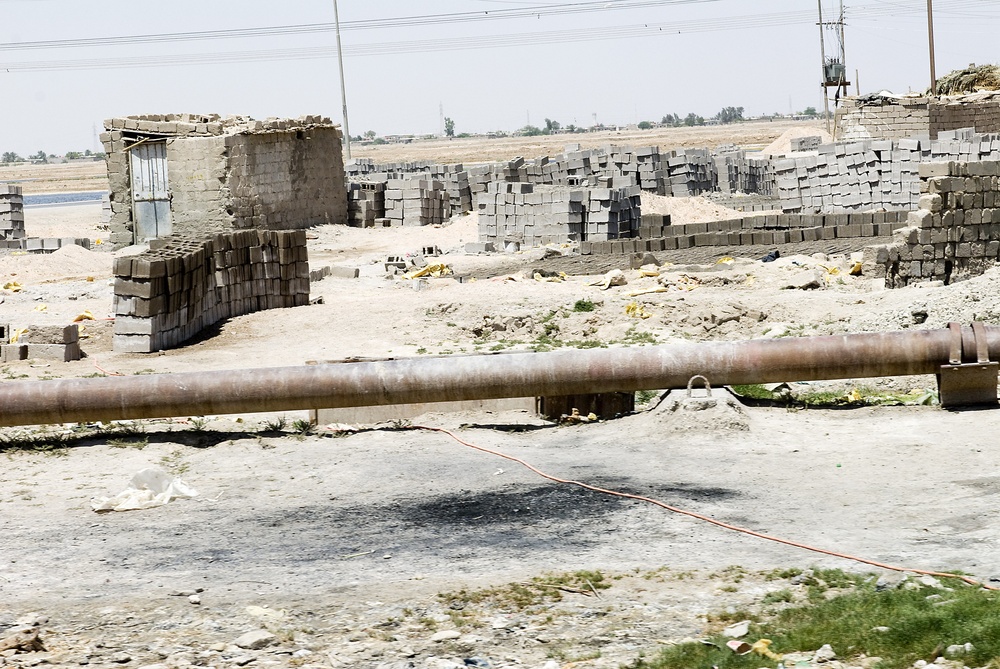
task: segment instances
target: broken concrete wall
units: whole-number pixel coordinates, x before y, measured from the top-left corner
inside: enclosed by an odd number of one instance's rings
[[[907,226],[896,231],[897,241],[892,244],[865,248],[864,274],[885,278],[886,286],[892,288],[928,281],[941,281],[946,284],[980,274],[995,264],[1000,254],[1000,161],[926,163],[920,166],[922,192],[919,210],[909,213]]]
[[[116,258],[114,264],[115,282],[114,307],[116,318],[114,328],[113,347],[116,352],[150,352],[174,347],[221,320],[261,310],[306,305],[309,300],[309,271],[305,230],[281,231],[248,230],[222,233],[211,236],[175,235],[152,242],[150,250],[139,255]]]
[[[227,184],[236,228],[299,229],[321,224],[347,224],[347,198],[339,128],[331,125],[314,125],[261,132],[232,134],[226,137],[229,162],[229,179]]]

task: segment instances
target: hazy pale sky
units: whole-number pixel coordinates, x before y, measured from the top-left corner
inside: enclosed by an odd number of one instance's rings
[[[749,115],[822,107],[817,1],[811,0],[607,0],[603,2],[534,0],[339,0],[351,134],[429,134],[441,131],[441,111],[456,122],[456,131],[514,130],[529,123],[542,126],[546,117],[569,125],[624,124],[693,112],[709,118],[725,106],[743,106]],[[0,0],[0,71],[4,93],[0,116],[0,151],[61,153],[96,148],[94,134],[104,118],[120,115],[179,112],[240,114],[258,117],[321,114],[341,121],[341,102],[334,33],[326,27],[334,21],[333,0],[173,0],[167,4],[131,0]],[[923,90],[929,85],[926,0],[845,0],[847,67],[852,82],[858,69],[861,92]],[[938,75],[969,64],[999,62],[1000,3],[996,0],[934,0]],[[824,0],[824,20],[835,20],[840,2]]]

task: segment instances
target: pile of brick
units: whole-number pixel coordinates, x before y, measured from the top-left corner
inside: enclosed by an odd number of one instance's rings
[[[794,138],[790,140],[790,150],[793,152],[802,152],[818,150],[819,146],[823,143],[821,136],[808,136],[806,137]]]
[[[981,274],[1000,259],[1000,161],[923,163],[920,167],[923,193],[920,198],[918,211],[910,212],[907,220],[908,226],[896,231],[897,240],[894,244],[868,247],[865,251],[865,275],[885,276],[886,287],[894,288],[925,281],[938,280],[947,283]]]
[[[535,185],[527,183],[505,183],[495,182],[489,184],[487,192],[478,198],[479,226],[479,242],[492,243],[497,247],[505,247],[511,243],[528,246],[533,246],[582,239],[586,228],[587,196],[585,191]]]
[[[656,226],[646,226],[647,215],[643,215],[643,222],[640,229],[641,244],[634,245],[624,244],[580,243],[581,254],[626,253],[634,246],[638,252],[654,252],[713,246],[737,247],[742,246],[765,246],[826,240],[888,237],[906,224],[907,212],[867,212],[862,213],[814,214],[783,214],[751,215],[732,219],[684,225],[670,225],[668,220],[661,226],[662,236],[656,237]]]
[[[644,239],[660,238],[666,236],[667,230],[671,224],[671,216],[667,214],[642,214],[638,231],[639,238]]]
[[[770,196],[774,188],[774,176],[773,163],[769,158],[762,156],[748,156],[746,152],[741,150],[727,150],[713,155],[716,177],[716,191],[731,194],[735,193],[754,194]]]
[[[114,302],[115,320],[113,346],[117,352],[151,352],[176,346],[221,320],[260,310],[306,305],[309,300],[309,271],[305,231],[248,230],[217,234],[207,237],[176,235],[153,241],[149,251],[136,256],[116,258],[114,263],[115,283]]]
[[[591,188],[588,192],[588,197],[586,221],[586,239],[593,241],[602,241],[636,237],[640,228],[641,213],[640,186],[620,186],[616,183],[613,187]]]
[[[420,226],[440,224],[447,220],[450,209],[450,198],[441,181],[416,175],[406,175],[401,178],[389,179],[386,184],[385,197],[385,216],[391,226]]]
[[[22,360],[47,360],[65,362],[81,359],[82,353],[79,343],[79,328],[77,324],[66,326],[53,326],[31,325],[18,332],[10,324],[0,324],[0,362],[6,363]],[[17,342],[10,342],[17,332]]]
[[[378,222],[385,218],[385,191],[386,183],[378,181],[353,181],[348,184],[348,224],[353,227],[379,227]]]
[[[527,183],[490,183],[487,192],[478,199],[479,225],[479,242],[505,248],[512,243],[525,246],[534,246],[571,241],[593,240],[598,241],[633,237],[640,229],[639,186],[590,188],[573,188],[558,186],[537,186]]]
[[[717,183],[715,168],[715,163],[708,149],[688,149],[683,152],[667,157],[667,176],[665,186],[665,194],[680,197],[694,196],[714,191]]]
[[[953,161],[971,162],[1000,159],[1000,134],[978,134],[970,129],[940,132],[937,140],[918,138],[883,140],[870,140],[821,145],[816,155],[792,156],[774,161],[776,185],[782,209],[787,212],[811,212],[883,208],[891,210],[909,210],[917,207],[920,194],[919,166],[924,162]]]
[[[22,187],[11,184],[0,184],[0,248],[21,248],[21,241],[25,236]]]
[[[473,207],[472,195],[470,185],[469,173],[463,169],[462,164],[452,165],[435,165],[430,168],[430,177],[441,182],[449,200],[449,209],[446,213],[446,218],[471,212]]]

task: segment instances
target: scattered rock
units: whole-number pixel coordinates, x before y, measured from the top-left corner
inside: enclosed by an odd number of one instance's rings
[[[40,638],[40,630],[35,626],[20,626],[8,630],[4,637],[0,638],[0,652],[8,651],[21,652],[34,652],[46,650],[43,643]]]
[[[110,661],[119,664],[126,664],[132,661],[132,656],[128,653],[124,651],[120,651],[110,656]]]
[[[430,641],[437,643],[449,640],[457,639],[461,637],[461,633],[455,630],[443,630],[436,633],[430,637]]]
[[[930,575],[925,574],[920,576],[917,580],[920,584],[929,587],[939,588],[943,588],[941,582],[936,578]]]
[[[258,650],[269,646],[277,642],[277,637],[269,631],[261,629],[245,633],[236,639],[233,643],[240,648],[254,650]]]
[[[831,646],[829,644],[825,644],[814,653],[813,662],[820,663],[829,662],[833,660],[837,657]]]
[[[963,644],[956,644],[948,646],[945,650],[945,657],[955,657],[973,652],[975,648],[972,643],[967,643]]]
[[[823,288],[825,285],[825,280],[823,272],[819,270],[804,270],[794,274],[783,282],[781,289],[804,290],[811,290]]]

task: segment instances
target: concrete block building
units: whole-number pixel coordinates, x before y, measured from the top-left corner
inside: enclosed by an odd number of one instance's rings
[[[888,139],[912,138],[916,136],[937,139],[942,131],[951,131],[966,128],[974,128],[977,133],[1000,133],[1000,92],[986,91],[967,95],[933,97],[884,93],[844,99],[836,113],[837,138],[845,140]]]
[[[317,116],[259,121],[244,117],[220,117],[216,115],[166,114],[107,119],[101,139],[106,152],[110,190],[110,239],[117,248],[178,233],[206,235],[240,229],[290,230],[321,224],[346,224],[348,213],[341,130],[328,119]]]

